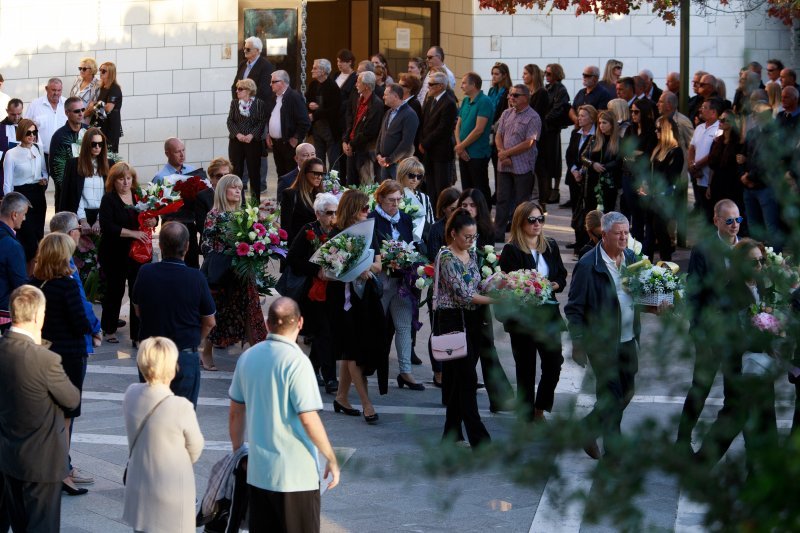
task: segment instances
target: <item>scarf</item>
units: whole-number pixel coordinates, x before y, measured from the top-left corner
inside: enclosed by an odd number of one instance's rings
[[[245,100],[238,100],[239,110],[240,114],[244,117],[250,117],[250,109],[254,100],[254,97],[250,97],[249,99]]]
[[[396,240],[400,238],[400,233],[397,227],[399,223],[400,219],[400,210],[393,216],[388,215],[381,207],[380,205],[376,205],[375,212],[380,216],[386,220],[391,224],[392,235],[392,239]]]

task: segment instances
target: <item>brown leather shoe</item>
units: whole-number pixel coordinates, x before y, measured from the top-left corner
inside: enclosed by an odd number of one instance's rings
[[[598,460],[601,458],[601,453],[597,443],[594,439],[589,442],[585,444],[583,448],[586,453],[593,459]]]

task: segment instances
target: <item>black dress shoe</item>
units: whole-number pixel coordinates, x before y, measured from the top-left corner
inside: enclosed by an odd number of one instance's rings
[[[571,208],[572,206],[572,202],[570,201],[572,200],[568,201],[559,205],[559,208]]]
[[[75,488],[71,487],[65,483],[62,482],[62,491],[66,493],[66,494],[70,496],[74,496],[83,495],[88,493],[88,489],[84,488]]]
[[[411,361],[412,365],[422,365],[422,361],[416,354],[412,352],[411,357]]]
[[[601,458],[601,453],[597,442],[593,439],[585,444],[583,448],[587,455],[593,459],[598,460]]]
[[[118,319],[117,323],[117,327],[119,328],[124,327],[127,323],[126,321],[119,319]]]
[[[476,385],[476,390],[484,389],[485,387],[485,385],[483,383],[479,382]]]
[[[442,388],[442,383],[441,381],[437,381],[435,375],[432,380],[433,385],[438,388]]]
[[[325,385],[325,381],[324,380],[321,376],[317,374],[316,377],[318,386],[322,386]]]
[[[331,380],[326,383],[325,384],[325,389],[326,393],[331,394],[335,394],[337,393],[339,384],[337,380]]]
[[[574,242],[572,243],[567,244],[564,246],[568,249],[576,249],[577,245],[578,244]]]
[[[376,425],[379,419],[379,415],[377,413],[373,413],[375,414],[369,416],[365,414],[363,416],[366,423],[370,425]]]
[[[402,376],[402,374],[398,374],[397,379],[398,385],[402,390],[403,386],[407,386],[410,390],[421,391],[425,390],[424,385],[420,383],[416,383],[409,381]]]
[[[552,192],[547,202],[549,204],[559,204],[560,200],[560,193],[558,192]]]
[[[349,416],[356,416],[356,417],[361,415],[361,411],[357,409],[352,408],[348,408],[342,405],[336,400],[334,400],[333,405],[335,413],[342,413]]]

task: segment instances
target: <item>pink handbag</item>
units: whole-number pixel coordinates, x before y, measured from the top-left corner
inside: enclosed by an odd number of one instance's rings
[[[468,355],[466,334],[463,313],[462,309],[462,330],[440,335],[432,334],[431,339],[432,356],[436,360],[442,362],[455,360],[463,358]],[[435,266],[433,303],[434,321],[436,316],[439,274],[439,255],[437,255]]]

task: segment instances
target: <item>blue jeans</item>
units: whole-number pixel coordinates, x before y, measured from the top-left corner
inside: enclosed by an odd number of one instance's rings
[[[751,234],[756,238],[764,241],[774,247],[776,253],[782,251],[783,241],[783,233],[781,229],[779,209],[779,205],[772,187],[766,187],[762,189],[749,189],[745,188],[744,193],[745,214],[747,218]]]
[[[170,384],[170,389],[178,396],[184,397],[191,401],[196,411],[200,385],[200,363],[199,352],[189,349],[184,349],[179,352],[178,363],[178,369],[175,377]]]

